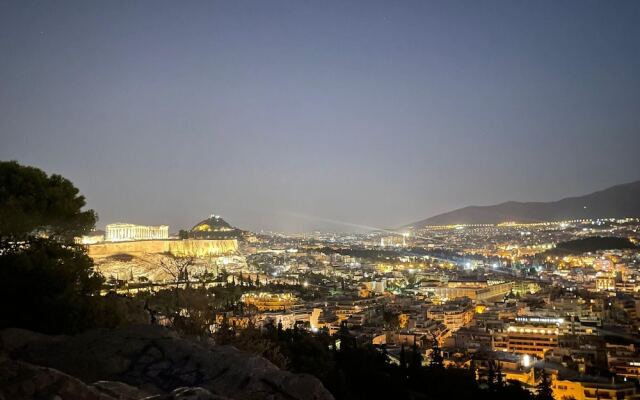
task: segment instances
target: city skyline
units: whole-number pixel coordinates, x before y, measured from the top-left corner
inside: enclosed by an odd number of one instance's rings
[[[396,227],[461,207],[510,201],[553,201],[640,179],[637,150],[640,146],[640,53],[640,4],[618,1],[615,7],[599,2],[486,3],[358,2],[348,3],[246,2],[134,3],[66,2],[62,5],[11,1],[0,6],[0,53],[6,57],[0,68],[0,158],[34,166],[71,178],[100,216],[99,227],[112,222],[170,225],[170,229],[189,228],[211,213],[220,214],[234,226],[255,231],[349,230],[349,224],[382,228]]]
[[[0,399],[323,400],[391,399],[396,400],[640,400],[640,1],[565,0],[561,1],[305,0],[0,0]]]

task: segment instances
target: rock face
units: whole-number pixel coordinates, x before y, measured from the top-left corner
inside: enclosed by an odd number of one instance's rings
[[[88,383],[99,381],[110,381],[123,382],[147,393],[161,395],[156,399],[189,399],[228,398],[240,400],[266,399],[271,400],[330,400],[332,396],[315,377],[282,371],[265,359],[257,356],[242,352],[230,346],[215,346],[211,342],[186,339],[162,327],[148,325],[111,330],[100,330],[87,332],[76,336],[45,336],[14,329],[0,331],[0,349],[11,358],[35,365],[53,368]],[[188,388],[179,393],[172,392],[180,388]],[[102,396],[109,391],[99,391]]]
[[[88,253],[90,257],[97,259],[122,254],[127,254],[135,256],[144,256],[148,254],[159,254],[170,253],[176,256],[181,256],[204,257],[229,255],[237,253],[238,247],[238,243],[236,239],[218,240],[197,240],[193,239],[181,240],[166,239],[164,240],[153,240],[122,242],[109,242],[94,244],[88,246]]]
[[[114,400],[114,398],[104,394],[92,387],[75,378],[54,369],[32,365],[27,363],[11,360],[0,361],[0,399],[5,400],[39,399],[84,400]]]
[[[30,400],[34,399],[59,400],[233,400],[227,397],[215,395],[203,388],[198,387],[192,388],[179,388],[166,395],[151,395],[136,388],[121,382],[101,381],[88,385],[77,379],[54,369],[37,366],[23,362],[6,359],[0,362],[0,400]]]
[[[137,388],[121,382],[109,381],[99,381],[93,383],[91,386],[101,393],[110,397],[116,400],[135,400],[148,398],[149,394]]]
[[[161,262],[169,266],[173,265],[173,257],[164,253],[160,254],[154,254],[150,253],[141,255],[118,254],[108,257],[96,258],[94,261],[96,270],[106,277],[111,277],[123,280],[135,281],[146,280],[153,282],[175,282],[175,277],[171,273],[172,266],[168,269],[160,267]],[[194,276],[198,276],[211,269],[211,262],[219,257],[195,257],[190,268],[190,273]],[[231,260],[231,264],[244,264],[246,260],[243,255],[226,255],[224,259]]]

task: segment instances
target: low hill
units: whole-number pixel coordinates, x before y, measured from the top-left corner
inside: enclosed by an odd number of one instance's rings
[[[629,239],[618,237],[608,237],[595,236],[562,242],[558,243],[554,249],[550,249],[543,253],[545,255],[567,255],[580,254],[588,252],[594,252],[602,250],[628,249],[632,249],[636,247]]]
[[[640,181],[619,185],[583,196],[566,198],[558,201],[550,202],[520,202],[512,201],[490,206],[470,206],[435,216],[407,225],[407,227],[419,228],[432,225],[473,224],[495,224],[509,221],[526,222],[556,221],[577,219],[596,218],[612,218],[635,217],[640,216]]]

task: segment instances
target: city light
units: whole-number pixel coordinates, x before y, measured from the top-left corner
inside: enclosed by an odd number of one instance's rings
[[[12,0],[0,6],[0,343],[0,399],[161,398],[297,399],[302,400],[381,399],[640,400],[640,0],[574,2],[311,1],[141,2]]]

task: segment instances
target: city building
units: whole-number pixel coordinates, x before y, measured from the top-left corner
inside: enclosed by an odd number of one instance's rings
[[[546,352],[555,348],[558,344],[559,329],[558,324],[564,322],[558,319],[550,318],[524,317],[526,318],[517,318],[516,323],[508,327],[507,331],[508,335],[508,339],[507,348],[509,352],[521,354],[526,354],[539,358],[543,358]]]
[[[558,399],[593,400],[603,400],[607,399],[616,400],[637,400],[638,396],[636,391],[635,384],[631,382],[617,382],[614,380],[598,379],[594,377],[588,377],[584,377],[568,380],[558,379],[554,381],[552,386],[554,397]]]
[[[474,314],[474,309],[470,301],[466,299],[461,299],[463,300],[446,303],[442,305],[432,307],[427,310],[427,318],[443,323],[451,332],[454,332],[468,324],[472,321]]]
[[[242,295],[242,301],[248,306],[255,306],[258,311],[284,311],[289,309],[296,304],[297,298],[289,293],[284,293],[278,294],[261,292],[259,293],[246,293]]]
[[[445,284],[438,284],[431,286],[423,286],[421,290],[425,292],[441,299],[450,300],[466,297],[470,299],[480,301],[500,298],[510,292],[514,284],[512,281],[505,282],[497,281],[493,282],[483,281],[471,281],[465,280],[459,281],[451,280]]]

